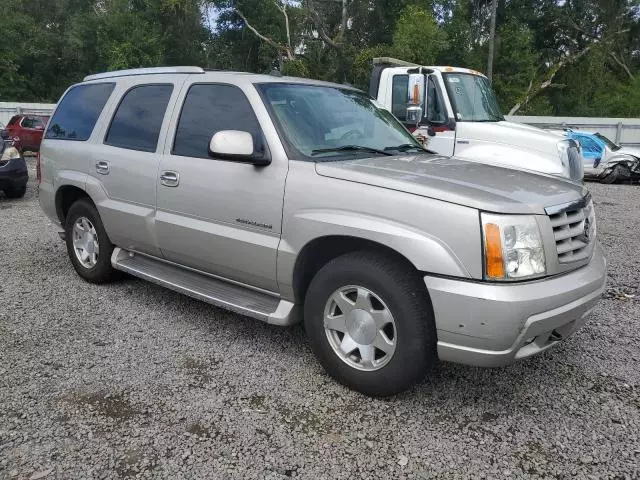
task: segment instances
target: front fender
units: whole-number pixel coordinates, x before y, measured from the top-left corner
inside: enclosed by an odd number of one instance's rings
[[[439,239],[415,228],[388,219],[342,210],[306,210],[295,214],[289,221],[288,230],[295,231],[296,234],[282,239],[279,246],[278,259],[278,278],[282,294],[286,298],[293,298],[292,281],[298,255],[308,243],[323,237],[343,236],[366,240],[391,248],[406,258],[420,271],[450,276],[471,278],[471,274],[449,246]]]

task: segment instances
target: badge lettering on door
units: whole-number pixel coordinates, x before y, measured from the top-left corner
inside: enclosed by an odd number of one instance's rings
[[[237,218],[239,219],[236,219],[237,222],[243,224],[271,230],[273,228],[271,224],[266,224],[245,219]]]

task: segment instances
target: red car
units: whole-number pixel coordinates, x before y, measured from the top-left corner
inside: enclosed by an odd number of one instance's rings
[[[13,116],[5,128],[14,141],[14,145],[20,152],[29,151],[39,151],[45,127],[49,119],[48,116],[22,114]]]

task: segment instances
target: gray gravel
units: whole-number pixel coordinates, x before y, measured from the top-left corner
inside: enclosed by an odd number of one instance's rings
[[[281,329],[219,310],[143,281],[128,279],[108,287],[85,284],[73,271],[62,242],[39,209],[32,184],[24,200],[0,200],[0,478],[186,478],[334,479],[379,478],[640,478],[640,304],[637,296],[640,241],[640,187],[589,185],[597,202],[599,237],[609,253],[611,289],[584,328],[565,343],[540,356],[506,368],[488,370],[445,364],[414,390],[386,401],[371,399],[345,389],[327,377],[311,355],[301,327]]]

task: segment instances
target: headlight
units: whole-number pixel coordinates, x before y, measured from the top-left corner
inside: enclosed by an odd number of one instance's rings
[[[541,234],[535,217],[523,215],[499,215],[482,213],[481,217],[484,240],[484,250],[485,278],[489,280],[516,280],[540,276],[546,274],[546,263]]]
[[[10,146],[7,146],[2,154],[0,158],[0,162],[6,162],[10,160],[20,158],[20,154],[18,150],[14,147]]]

